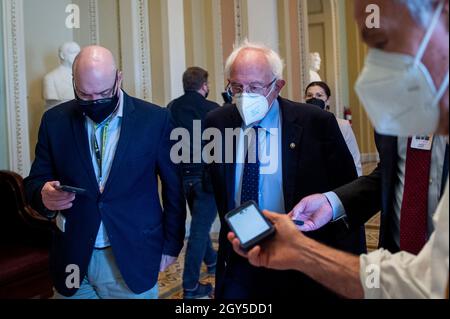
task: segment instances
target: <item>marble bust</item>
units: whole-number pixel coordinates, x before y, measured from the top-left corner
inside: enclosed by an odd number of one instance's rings
[[[319,53],[317,52],[313,52],[315,53],[310,53],[310,82],[313,82],[322,81],[320,76],[318,73],[321,67],[321,58]]]
[[[74,95],[72,81],[72,66],[74,61],[80,50],[80,46],[74,42],[66,42],[59,49],[60,66],[53,70],[44,77],[43,86],[43,96],[46,103],[46,107],[47,109],[70,100],[74,99]]]

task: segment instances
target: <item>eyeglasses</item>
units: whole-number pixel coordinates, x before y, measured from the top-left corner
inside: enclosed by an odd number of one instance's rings
[[[264,91],[275,83],[277,79],[273,79],[270,83],[266,85],[262,85],[259,83],[250,83],[249,85],[245,86],[239,83],[235,83],[229,82],[226,88],[226,92],[231,96],[245,92],[250,93],[264,95]]]
[[[116,92],[116,88],[118,80],[118,71],[116,71],[116,75],[115,80],[113,87],[102,92],[95,94],[96,95],[100,95],[102,99],[103,98],[107,98],[112,96]],[[82,100],[88,100],[89,96],[83,92],[80,92],[76,86],[74,77],[72,80],[73,84],[74,91],[77,99]]]

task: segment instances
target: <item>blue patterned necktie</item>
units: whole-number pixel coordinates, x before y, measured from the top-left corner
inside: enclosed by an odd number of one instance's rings
[[[259,204],[259,182],[260,172],[259,149],[259,143],[258,132],[259,126],[253,127],[254,134],[250,134],[247,136],[253,136],[249,144],[249,145],[245,160],[243,177],[242,181],[241,200],[241,204],[245,203],[252,200]],[[249,156],[250,153],[254,156]]]

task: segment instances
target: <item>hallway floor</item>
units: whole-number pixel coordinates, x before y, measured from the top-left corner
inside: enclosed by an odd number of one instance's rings
[[[182,282],[181,277],[182,277],[184,261],[184,248],[176,264],[172,266],[165,272],[160,274],[159,282],[160,288],[160,299],[183,299]],[[366,237],[368,250],[371,251],[377,249],[378,244],[379,224],[379,214],[371,219],[366,225]],[[214,276],[207,275],[205,266],[203,266],[200,278],[201,282],[214,284]],[[376,167],[376,163],[370,163],[363,165],[364,174],[369,174]],[[212,236],[215,250],[218,248],[217,238],[218,234],[214,233]]]

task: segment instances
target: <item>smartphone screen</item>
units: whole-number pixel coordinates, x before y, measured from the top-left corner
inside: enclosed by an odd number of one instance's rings
[[[246,244],[270,229],[270,227],[264,218],[258,210],[253,204],[244,208],[239,212],[229,217],[228,222],[232,224],[236,234],[241,242],[241,245],[246,245]]]

